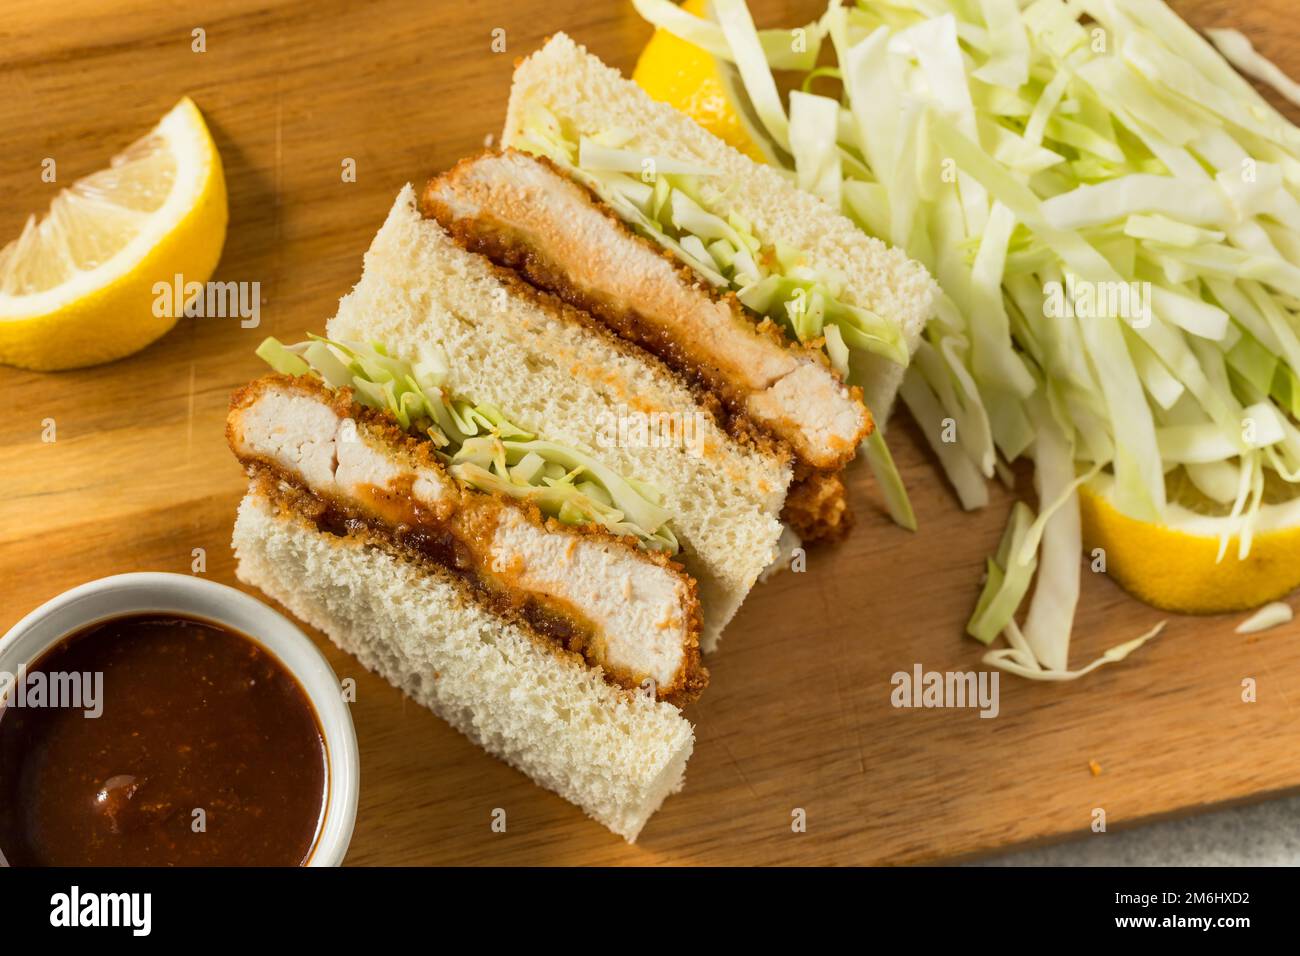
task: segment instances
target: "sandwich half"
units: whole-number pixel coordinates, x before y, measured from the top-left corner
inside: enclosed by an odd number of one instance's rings
[[[699,652],[716,638],[776,552],[792,463],[783,448],[759,435],[740,440],[723,428],[718,410],[646,353],[625,343],[586,315],[455,243],[438,223],[420,216],[410,186],[403,190],[367,254],[362,278],[320,336],[288,347],[270,338],[258,351],[275,369],[232,397],[226,437],[250,478],[233,537],[240,579],[257,586],[489,751],[514,765],[630,841],[682,779],[694,736],[681,711],[708,683]],[[648,436],[625,426],[636,414],[680,426]]]
[[[910,356],[933,309],[936,288],[924,267],[871,238],[819,199],[799,190],[773,168],[756,164],[675,110],[649,96],[561,33],[517,66],[500,151],[465,161],[427,185],[421,206],[464,243],[589,313],[720,397],[725,410],[792,449],[799,481],[786,516],[806,538],[842,532],[848,517],[838,473],[890,410]]]

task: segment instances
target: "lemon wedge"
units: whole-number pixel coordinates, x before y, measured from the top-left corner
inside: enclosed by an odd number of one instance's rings
[[[653,98],[670,105],[689,116],[710,132],[759,163],[767,162],[765,154],[747,121],[736,108],[730,85],[717,61],[711,54],[663,29],[657,29],[639,56],[632,78]],[[702,17],[708,16],[708,0],[687,0],[682,6],[682,11]]]
[[[178,274],[186,282],[207,282],[220,258],[229,214],[221,159],[198,108],[185,97],[148,134],[111,159],[108,167],[79,180],[57,194],[44,218],[30,217],[20,236],[0,250],[0,362],[38,370],[55,370],[103,363],[136,352],[165,334],[179,319],[180,308],[156,309],[155,283],[173,284]]]
[[[1238,536],[1227,508],[1201,494],[1179,469],[1165,479],[1169,499],[1164,524],[1139,521],[1120,512],[1113,504],[1113,477],[1103,472],[1080,489],[1083,538],[1089,555],[1096,548],[1104,548],[1106,571],[1127,591],[1154,607],[1181,613],[1206,614],[1252,609],[1281,598],[1300,585],[1300,498],[1292,497],[1295,488],[1280,480],[1267,482],[1246,559],[1238,558]],[[1221,541],[1226,532],[1229,542],[1220,561]]]

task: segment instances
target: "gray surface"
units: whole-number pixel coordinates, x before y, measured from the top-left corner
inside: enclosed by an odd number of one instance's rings
[[[1300,795],[1131,829],[1094,834],[1067,843],[1010,853],[980,861],[985,865],[1052,866],[1300,866]]]

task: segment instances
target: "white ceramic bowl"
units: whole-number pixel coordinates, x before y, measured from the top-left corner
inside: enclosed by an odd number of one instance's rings
[[[48,601],[22,619],[0,641],[0,672],[15,674],[23,665],[29,666],[64,637],[98,621],[136,613],[158,612],[183,614],[221,624],[255,640],[296,677],[314,706],[325,741],[328,761],[328,789],[324,817],[307,866],[339,866],[343,860],[353,831],[359,788],[359,756],[353,723],[334,672],[313,642],[285,617],[239,590],[200,578],[173,573],[145,572],[111,576],[80,585]]]

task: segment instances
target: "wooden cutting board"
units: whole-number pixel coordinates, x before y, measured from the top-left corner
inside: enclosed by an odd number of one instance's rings
[[[853,864],[941,861],[1089,833],[1095,808],[1105,809],[1110,828],[1300,788],[1300,622],[1249,638],[1232,633],[1237,618],[1171,619],[1165,635],[1129,659],[1072,685],[1047,686],[1003,678],[999,716],[981,720],[974,711],[894,709],[890,676],[898,671],[975,669],[983,649],[962,635],[987,554],[996,546],[1011,499],[999,489],[983,513],[961,513],[919,434],[901,415],[892,442],[916,506],[922,532],[909,535],[884,519],[864,467],[851,474],[860,524],[845,544],[812,553],[806,573],[785,575],[753,593],[711,661],[713,684],[688,714],[698,731],[685,792],[669,800],[633,848],[480,750],[316,635],[338,674],[359,681],[354,714],[363,763],[360,805],[349,861],[358,864],[578,863]],[[6,135],[0,167],[0,236],[9,237],[63,185],[97,168],[188,92],[205,112],[221,150],[230,192],[230,233],[216,279],[261,282],[261,327],[247,330],[231,319],[189,319],[144,353],[105,367],[50,375],[0,368],[5,413],[0,421],[0,630],[72,585],[109,574],[146,569],[191,573],[193,548],[206,549],[208,578],[234,585],[229,539],[243,478],[222,437],[230,390],[263,371],[252,351],[263,336],[317,331],[360,273],[361,257],[399,187],[447,167],[500,129],[513,61],[562,28],[614,65],[629,70],[650,31],[625,2],[481,0],[475,4],[303,2],[121,0],[111,17],[93,0],[32,4],[5,0],[0,23],[0,124]],[[1300,48],[1300,33],[1289,0],[1176,3],[1197,26],[1237,25],[1284,67]],[[1087,573],[1073,659],[1081,662],[1161,620],[1102,576]],[[806,23],[821,5],[756,3],[761,24]],[[57,158],[58,186],[40,180],[45,157]],[[491,812],[507,810],[507,833],[490,832]],[[1241,682],[1258,682],[1258,703],[1242,703]],[[807,833],[791,832],[794,809],[806,811]],[[191,52],[194,29],[206,32],[206,53]],[[491,52],[495,29],[505,30],[506,53]],[[341,181],[346,159],[356,161],[356,183]],[[56,442],[42,442],[45,419],[56,421]]]

